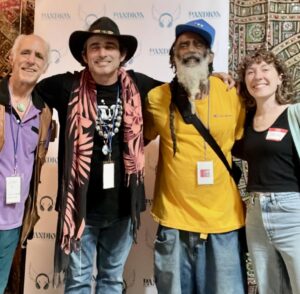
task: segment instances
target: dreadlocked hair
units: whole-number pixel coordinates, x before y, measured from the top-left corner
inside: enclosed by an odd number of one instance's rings
[[[177,147],[177,141],[175,131],[175,126],[174,122],[175,116],[175,106],[173,102],[171,101],[169,108],[170,114],[169,120],[170,124],[171,137],[172,141],[173,149],[173,156],[174,158],[176,153]]]

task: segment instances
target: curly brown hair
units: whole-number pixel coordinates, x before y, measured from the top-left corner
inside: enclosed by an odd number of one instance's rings
[[[246,71],[252,64],[257,63],[265,62],[268,64],[273,64],[275,68],[278,73],[282,78],[282,82],[281,86],[276,89],[275,98],[278,104],[282,105],[285,104],[289,104],[295,102],[295,94],[293,88],[293,84],[292,79],[285,64],[283,60],[282,60],[271,51],[264,49],[260,49],[250,54],[245,56],[240,63],[237,71],[238,75],[238,80],[240,89],[239,91],[241,96],[245,103],[246,107],[251,108],[256,106],[255,100],[250,94],[247,89],[245,81],[245,77]]]

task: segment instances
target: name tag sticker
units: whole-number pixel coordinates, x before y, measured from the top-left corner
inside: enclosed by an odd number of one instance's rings
[[[280,142],[284,137],[287,133],[288,131],[287,129],[275,128],[269,128],[268,131],[266,138],[266,140]]]
[[[115,167],[114,162],[104,162],[103,165],[103,189],[110,189],[115,187],[114,178],[114,171]]]
[[[197,181],[198,185],[209,185],[214,183],[213,165],[213,161],[201,161],[197,162]]]
[[[9,204],[20,203],[21,197],[21,177],[19,176],[9,176],[11,177],[6,177],[6,204]]]

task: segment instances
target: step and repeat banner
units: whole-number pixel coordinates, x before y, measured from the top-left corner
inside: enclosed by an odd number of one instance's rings
[[[173,76],[169,63],[169,49],[175,38],[175,25],[202,17],[216,28],[216,36],[213,50],[215,54],[214,67],[215,71],[227,71],[228,47],[229,0],[202,1],[196,0],[128,0],[35,0],[35,33],[41,35],[51,44],[51,62],[46,76],[69,71],[80,70],[81,66],[70,54],[68,44],[70,34],[76,30],[87,30],[91,23],[101,16],[108,16],[118,24],[121,34],[130,34],[136,36],[139,42],[137,50],[133,58],[127,63],[127,68],[136,70],[163,81],[170,81]],[[54,289],[52,284],[54,243],[56,236],[56,228],[57,214],[54,209],[56,200],[57,182],[57,139],[50,147],[42,173],[42,182],[39,189],[38,204],[40,219],[35,228],[34,238],[28,242],[24,294],[47,293],[63,293],[63,285]],[[156,226],[150,215],[155,177],[158,140],[146,147],[146,185],[147,211],[142,214],[142,226],[138,234],[138,244],[134,245],[127,262],[124,277],[124,288],[128,294],[157,294],[153,276],[153,243],[156,230]]]

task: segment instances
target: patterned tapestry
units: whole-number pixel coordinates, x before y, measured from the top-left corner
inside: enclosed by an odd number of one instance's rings
[[[244,55],[254,50],[263,46],[268,49],[270,49],[285,60],[288,67],[295,81],[295,88],[300,98],[300,68],[299,64],[300,58],[300,4],[298,0],[230,0],[230,32],[229,36],[230,40],[229,69],[233,74],[236,70],[239,62]]]
[[[15,38],[21,33],[29,33],[33,32],[34,14],[34,0],[0,0],[0,77],[5,76],[9,70],[8,65],[8,57],[9,51],[12,45]]]
[[[230,0],[230,12],[229,37],[230,41],[229,58],[229,70],[234,76],[240,61],[242,57],[258,48],[262,47],[271,50],[285,61],[294,79],[295,87],[298,99],[300,98],[300,38],[300,4],[298,0]],[[255,293],[257,291],[251,262],[248,257],[247,262],[249,293]],[[244,170],[244,176],[241,181],[239,186],[242,196],[245,196],[245,191],[246,183],[245,176],[247,173],[247,166],[245,163],[237,162]]]

